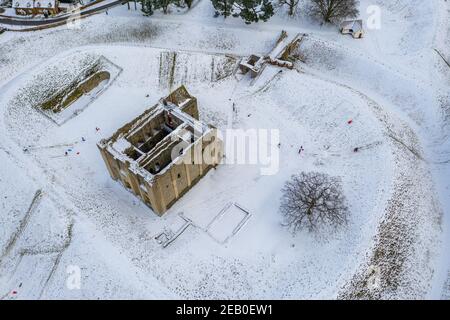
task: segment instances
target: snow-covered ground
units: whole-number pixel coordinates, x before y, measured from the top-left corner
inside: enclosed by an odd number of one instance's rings
[[[200,0],[188,13],[144,17],[137,11],[118,6],[105,14],[83,19],[79,29],[58,28],[29,33],[5,33],[0,36],[0,189],[0,298],[92,298],[450,298],[450,232],[449,173],[450,69],[443,60],[450,61],[450,3],[443,1],[361,1],[361,13],[374,2],[382,8],[381,30],[369,30],[363,41],[341,36],[334,28],[317,25],[301,14],[288,20],[282,9],[268,22],[248,26],[236,19],[213,18],[213,8],[208,0]],[[181,83],[199,100],[200,118],[222,129],[280,129],[279,170],[275,175],[261,176],[259,166],[221,164],[180,199],[161,219],[110,178],[95,144],[141,113]],[[278,211],[282,185],[292,174],[314,170],[341,177],[351,212],[348,225],[330,234],[288,233]],[[31,105],[43,88],[61,85],[69,74],[77,74],[77,61],[84,56],[106,58],[123,70],[116,80],[82,112],[59,127]],[[298,51],[304,59],[291,70],[268,67],[252,86],[247,78],[212,76],[244,55],[269,52],[282,29],[307,34]],[[205,230],[214,217],[231,201],[248,209],[251,215],[240,231],[223,242],[231,228]],[[153,238],[166,228],[176,231],[181,222],[180,212],[194,223],[169,246],[163,249]],[[379,286],[369,289],[366,284],[374,269],[379,273]],[[74,271],[82,276],[79,289],[70,285]],[[169,81],[167,74],[176,52],[175,78]],[[371,146],[357,153],[352,151],[355,146]],[[299,146],[306,148],[304,154],[298,155]]]

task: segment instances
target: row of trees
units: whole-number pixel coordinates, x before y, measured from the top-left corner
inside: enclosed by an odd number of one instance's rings
[[[271,0],[211,0],[216,11],[216,15],[220,15],[225,18],[229,16],[240,17],[247,23],[257,22],[261,20],[266,21],[272,17],[274,13],[274,8]],[[338,22],[343,19],[358,16],[358,0],[309,0],[308,13],[328,23]],[[288,7],[288,12],[290,16],[294,15],[297,7],[301,0],[278,0],[279,5]]]
[[[269,20],[274,14],[274,2],[276,1],[281,6],[287,6],[289,15],[293,16],[300,1],[308,1],[309,5],[307,6],[309,14],[318,18],[327,23],[334,23],[346,18],[356,17],[359,13],[358,8],[358,0],[211,0],[212,4],[216,11],[216,16],[222,16],[226,18],[230,16],[235,17],[240,17],[248,24],[256,22]],[[152,15],[155,10],[161,10],[167,15],[170,4],[171,5],[192,7],[193,0],[141,0],[142,10],[145,15]]]
[[[169,6],[173,4],[173,5],[180,6],[187,6],[189,10],[192,6],[193,0],[140,0],[142,8],[141,9],[144,14],[149,16],[153,14],[155,10],[162,10],[166,15],[168,12]]]

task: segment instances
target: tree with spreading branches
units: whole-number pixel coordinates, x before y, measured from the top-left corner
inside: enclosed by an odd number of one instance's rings
[[[282,194],[280,210],[285,219],[286,225],[295,232],[302,229],[307,229],[312,232],[322,225],[337,226],[346,223],[347,219],[348,211],[340,180],[341,179],[317,172],[303,172],[297,175],[293,175],[286,183],[282,190]]]
[[[279,4],[283,5],[288,7],[289,11],[288,12],[289,16],[293,16],[298,5],[300,0],[279,0]]]
[[[310,11],[311,15],[315,16],[327,23],[337,23],[346,18],[352,18],[356,17],[359,13],[358,6],[360,1],[356,0],[311,0]]]

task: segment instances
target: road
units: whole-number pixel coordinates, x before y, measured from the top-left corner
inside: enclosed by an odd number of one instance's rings
[[[76,16],[76,13],[71,15],[65,15],[60,17],[38,20],[33,20],[17,19],[0,17],[0,24],[8,25],[37,27],[60,23],[66,21],[72,17]],[[124,0],[116,0],[118,1],[111,2],[107,4],[84,10],[79,13],[81,17],[89,15],[127,2]]]

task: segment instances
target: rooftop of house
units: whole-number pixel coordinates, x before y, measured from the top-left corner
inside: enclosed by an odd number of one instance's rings
[[[342,29],[352,30],[354,32],[362,31],[363,29],[363,21],[361,20],[349,20],[341,23],[341,25],[340,25]]]
[[[56,8],[57,4],[57,0],[13,0],[12,3],[12,7],[20,9],[21,8],[25,9],[38,8]]]

